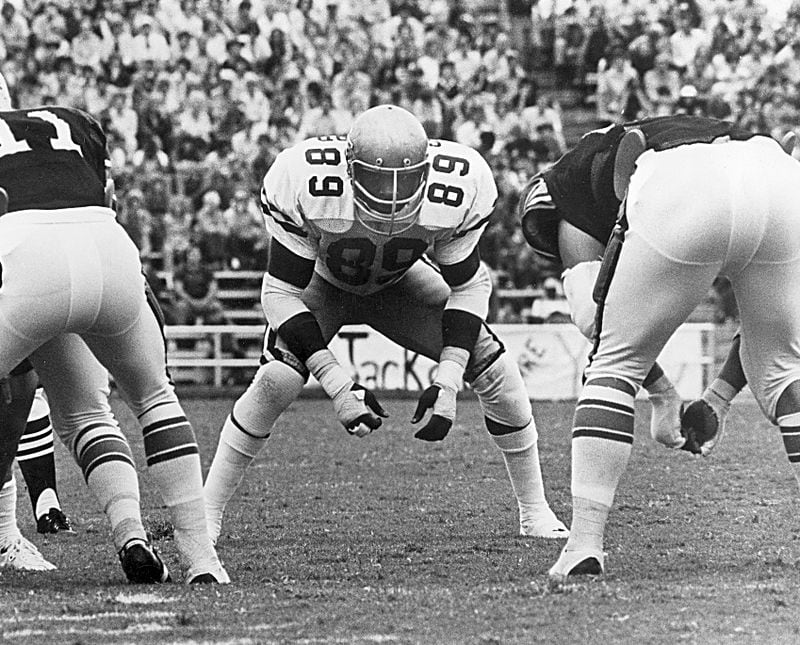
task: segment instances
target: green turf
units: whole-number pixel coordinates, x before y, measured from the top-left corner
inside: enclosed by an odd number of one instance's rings
[[[21,527],[60,568],[54,573],[0,573],[0,632],[7,643],[152,643],[175,642],[254,643],[800,643],[798,537],[796,487],[776,429],[765,422],[752,402],[735,405],[727,435],[713,458],[703,459],[662,449],[647,438],[648,406],[639,406],[636,445],[608,526],[607,577],[550,590],[546,573],[563,543],[519,538],[515,505],[500,455],[484,430],[476,400],[460,401],[458,423],[441,445],[414,441],[409,423],[414,400],[385,400],[391,416],[384,428],[365,439],[350,438],[338,425],[327,400],[299,400],[280,421],[266,451],[248,472],[226,515],[219,549],[234,582],[230,587],[140,586],[126,585],[109,540],[107,524],[62,447],[58,453],[63,501],[77,528],[77,537],[40,538],[31,523],[24,485],[19,488]],[[543,467],[550,501],[563,519],[569,521],[569,403],[536,405]],[[185,399],[185,406],[198,434],[205,470],[211,461],[219,427],[232,401]],[[178,569],[166,514],[146,474],[142,473],[143,501],[148,525],[161,538],[156,542],[173,571]],[[143,462],[139,436],[130,431],[138,461]],[[132,428],[132,418],[122,409],[124,428]]]

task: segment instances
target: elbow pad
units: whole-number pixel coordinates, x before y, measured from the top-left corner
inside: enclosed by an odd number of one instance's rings
[[[451,293],[445,306],[446,309],[456,309],[468,312],[485,321],[488,314],[489,300],[492,290],[492,283],[490,274],[485,265],[481,263],[473,276],[465,282],[455,287],[451,286]]]
[[[601,265],[601,260],[580,263],[564,271],[561,277],[564,291],[570,308],[570,314],[574,323],[585,337],[591,340],[595,330],[595,315],[597,306],[593,299],[593,290]]]

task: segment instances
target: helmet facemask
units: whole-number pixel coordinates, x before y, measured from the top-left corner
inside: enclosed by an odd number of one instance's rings
[[[375,165],[352,157],[352,147],[348,147],[348,167],[352,182],[356,207],[356,215],[363,225],[371,231],[384,235],[392,235],[401,233],[411,227],[417,220],[422,204],[429,166],[426,159],[413,164],[409,158],[403,158],[403,167],[388,167],[381,165],[382,159],[378,159]]]

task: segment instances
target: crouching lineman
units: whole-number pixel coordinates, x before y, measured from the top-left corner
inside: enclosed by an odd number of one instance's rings
[[[6,135],[0,160],[0,184],[8,194],[8,212],[0,218],[0,262],[3,270],[0,297],[0,375],[6,375],[29,355],[54,406],[74,427],[86,412],[81,407],[85,399],[67,397],[66,392],[76,385],[60,380],[59,371],[72,373],[80,381],[91,368],[83,364],[84,353],[72,352],[69,342],[62,342],[68,333],[76,333],[115,379],[142,428],[148,468],[171,515],[175,530],[175,542],[186,569],[186,582],[228,583],[229,579],[206,532],[200,460],[195,437],[167,375],[164,341],[156,315],[148,304],[138,250],[117,222],[108,197],[106,141],[104,131],[94,119],[79,110],[50,106],[27,110],[12,110],[7,91],[0,107],[0,123]],[[4,450],[0,464],[0,481],[4,481],[11,463]],[[20,435],[1,428],[15,448]],[[89,459],[96,455],[94,447],[84,458]]]
[[[569,539],[549,574],[559,581],[570,575],[604,572],[603,535],[615,492],[630,455],[634,426],[634,396],[669,338],[707,294],[717,275],[729,277],[741,312],[741,362],[748,382],[764,414],[780,427],[790,462],[800,463],[800,304],[793,294],[800,279],[800,165],[773,140],[738,128],[731,123],[702,117],[676,116],[656,118],[591,132],[571,151],[533,182],[539,197],[528,195],[523,206],[523,227],[532,246],[558,253],[569,271],[596,275],[585,280],[596,302],[595,342],[574,416],[572,448],[573,519]],[[601,266],[597,264],[599,236],[588,233],[586,221],[601,224],[608,243]]]
[[[477,244],[491,214],[497,193],[490,169],[475,150],[447,141],[429,141],[421,124],[409,111],[386,104],[368,110],[356,119],[347,137],[325,136],[307,140],[281,153],[264,178],[261,196],[266,225],[272,237],[269,266],[263,284],[262,303],[269,323],[262,366],[225,421],[205,486],[209,532],[215,542],[220,533],[223,511],[247,468],[266,443],[276,419],[298,396],[311,373],[330,397],[339,420],[350,433],[360,437],[379,427],[386,414],[372,393],[355,384],[326,347],[343,324],[366,323],[405,348],[439,361],[435,382],[422,393],[411,423],[419,423],[430,409],[432,415],[414,436],[427,442],[444,440],[456,415],[456,393],[465,379],[479,397],[488,431],[502,453],[518,503],[521,535],[554,538],[567,537],[566,528],[556,517],[545,500],[531,405],[518,367],[484,323],[492,282],[480,261]],[[422,257],[428,249],[438,265],[438,270]]]

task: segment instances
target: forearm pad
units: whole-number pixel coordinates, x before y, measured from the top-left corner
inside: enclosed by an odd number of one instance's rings
[[[351,389],[353,382],[338,362],[332,353],[327,349],[323,349],[316,352],[307,359],[306,364],[310,372],[318,381],[326,393],[332,400],[344,392]]]
[[[564,271],[561,276],[565,295],[569,305],[571,317],[574,323],[585,337],[591,340],[593,336],[595,324],[595,315],[597,306],[593,299],[592,294],[601,264],[599,260],[580,263]]]

